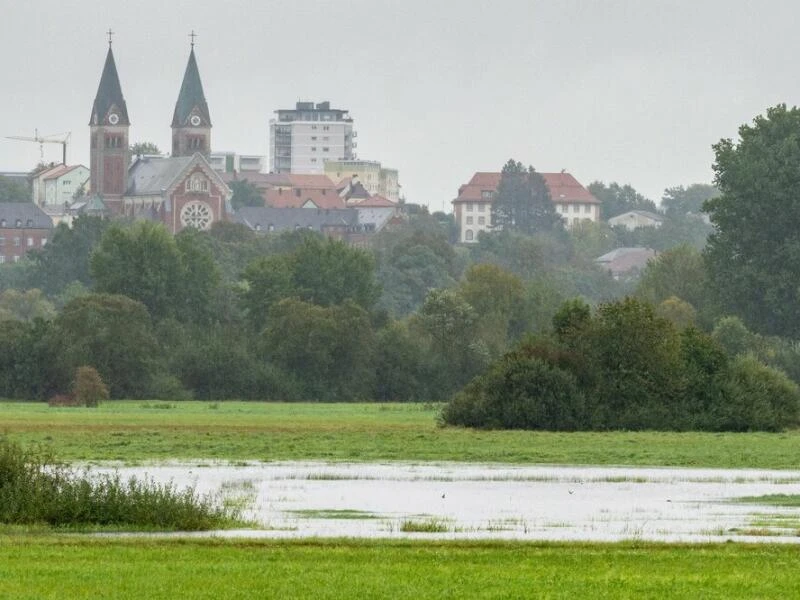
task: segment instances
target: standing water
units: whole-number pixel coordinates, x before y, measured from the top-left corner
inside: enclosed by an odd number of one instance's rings
[[[122,477],[147,477],[182,488],[188,486],[244,509],[243,517],[254,522],[254,529],[216,532],[212,535],[262,537],[327,537],[561,540],[612,541],[629,539],[700,542],[732,540],[782,542],[800,542],[800,509],[766,505],[750,498],[776,494],[800,494],[800,471],[653,468],[482,465],[453,463],[387,464],[283,462],[230,466],[211,463],[178,464],[174,463],[116,469]],[[111,469],[93,468],[96,473]]]

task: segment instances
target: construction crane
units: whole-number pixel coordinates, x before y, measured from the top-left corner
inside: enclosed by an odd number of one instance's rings
[[[40,158],[44,161],[43,148],[44,143],[56,143],[62,145],[62,164],[66,166],[67,156],[67,146],[71,136],[71,132],[68,132],[44,136],[40,136],[35,128],[34,137],[16,136],[7,136],[7,139],[12,139],[16,140],[34,142],[39,143],[40,147]]]

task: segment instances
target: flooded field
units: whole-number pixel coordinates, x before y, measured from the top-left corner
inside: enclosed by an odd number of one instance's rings
[[[235,466],[212,464],[169,464],[117,469],[122,476],[150,477],[160,482],[172,482],[179,487],[194,485],[198,492],[216,495],[224,502],[244,509],[244,516],[258,524],[253,529],[219,532],[213,535],[263,537],[356,537],[615,541],[629,539],[702,542],[731,540],[800,543],[800,508],[773,506],[757,498],[777,494],[800,494],[800,471],[787,471],[602,467],[516,466],[437,463],[340,464],[336,463],[293,462],[289,463],[248,463]]]

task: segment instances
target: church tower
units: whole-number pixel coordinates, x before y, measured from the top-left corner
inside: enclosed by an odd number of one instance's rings
[[[104,200],[114,200],[120,200],[126,190],[128,166],[130,162],[129,139],[130,124],[125,101],[121,89],[111,45],[111,32],[109,32],[109,47],[99,85],[92,109],[90,120],[90,179],[91,193],[102,196]]]
[[[209,112],[200,78],[194,51],[194,33],[192,33],[191,51],[175,108],[172,124],[172,157],[191,156],[198,151],[207,158],[210,152],[211,124]]]

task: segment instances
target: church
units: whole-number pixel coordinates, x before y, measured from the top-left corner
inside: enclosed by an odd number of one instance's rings
[[[230,202],[232,192],[208,162],[211,140],[211,120],[200,77],[192,41],[190,54],[173,115],[172,126],[172,151],[169,157],[139,156],[131,163],[129,132],[130,121],[109,39],[109,47],[90,119],[90,193],[110,215],[162,222],[174,235],[188,226],[207,231],[214,222],[229,220],[232,212]]]

